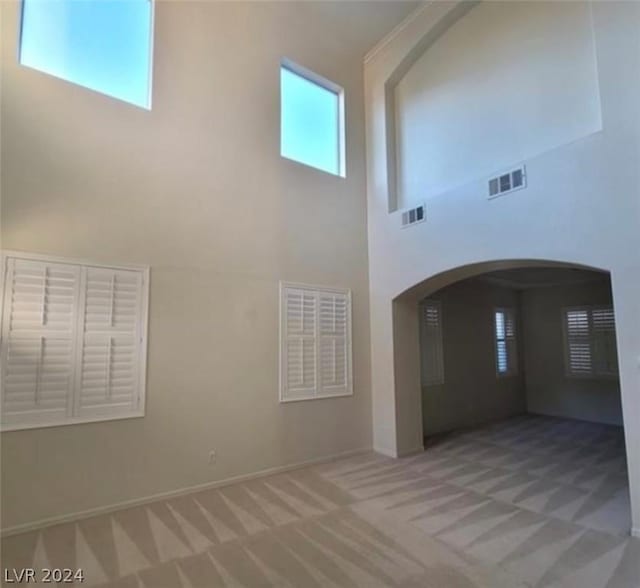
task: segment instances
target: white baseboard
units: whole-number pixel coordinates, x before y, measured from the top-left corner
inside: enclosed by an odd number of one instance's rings
[[[191,493],[255,479],[334,461],[358,455],[372,451],[371,447],[345,451],[344,452],[297,463],[269,468],[255,472],[197,485],[186,487],[176,490],[159,493],[140,498],[115,503],[108,505],[39,520],[6,528],[0,530],[0,536],[5,537],[16,534],[40,529],[57,524],[68,522],[72,522],[101,514],[105,514],[126,508],[148,504],[156,501],[180,496]]]
[[[640,538],[640,528],[632,528],[630,534],[634,537]]]

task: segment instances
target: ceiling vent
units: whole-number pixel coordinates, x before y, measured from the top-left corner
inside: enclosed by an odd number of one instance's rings
[[[492,178],[488,180],[489,199],[494,198],[526,187],[526,170],[524,165]]]
[[[425,221],[425,207],[423,203],[417,207],[405,210],[401,214],[401,218],[402,228],[405,228],[411,225]]]

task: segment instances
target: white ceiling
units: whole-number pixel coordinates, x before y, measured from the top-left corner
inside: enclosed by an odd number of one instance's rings
[[[299,9],[310,11],[319,19],[331,21],[334,36],[338,38],[363,56],[390,32],[423,2],[396,0],[323,0],[321,1],[308,1],[297,2]]]

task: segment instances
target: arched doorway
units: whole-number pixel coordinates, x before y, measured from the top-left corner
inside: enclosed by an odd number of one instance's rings
[[[528,506],[558,512],[585,525],[618,533],[629,531],[630,509],[615,338],[615,323],[610,276],[604,269],[540,260],[499,260],[456,268],[424,280],[393,300],[395,380],[398,405],[397,426],[416,424],[415,420],[401,418],[412,409],[402,402],[412,401],[427,451],[436,450],[441,442],[451,451],[464,450],[471,438],[476,446],[487,448],[488,464],[474,450],[470,455],[483,466],[509,476],[512,467],[516,481],[525,484],[524,490],[501,497],[508,501],[531,500]],[[587,484],[585,480],[599,476],[601,481]],[[536,492],[526,490],[529,479]],[[531,497],[547,492],[538,502]]]

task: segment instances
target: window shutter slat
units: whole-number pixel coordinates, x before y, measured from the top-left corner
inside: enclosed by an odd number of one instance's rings
[[[615,376],[618,372],[615,336],[615,319],[612,307],[584,307],[564,310],[567,366],[567,374],[577,376]]]
[[[81,330],[81,356],[79,372],[77,378],[78,386],[77,407],[78,413],[85,416],[115,414],[137,408],[139,398],[139,377],[142,299],[142,277],[141,272],[93,267],[87,267],[84,286],[84,313]]]
[[[299,400],[351,394],[351,317],[350,296],[348,292],[281,284],[281,302],[280,397],[281,401]]]
[[[315,294],[299,289],[290,289],[286,290],[284,299],[285,341],[284,360],[285,364],[283,374],[284,396],[294,398],[311,394],[316,395],[316,340],[317,300]]]
[[[349,385],[348,378],[348,296],[341,294],[331,294],[319,293],[320,317],[320,359],[319,363],[320,387],[323,395],[342,395],[347,393]]]
[[[436,385],[444,383],[444,369],[442,335],[442,312],[440,302],[435,300],[428,300],[423,302],[420,308],[422,347],[422,385],[427,386]]]
[[[514,375],[518,373],[518,354],[516,332],[517,330],[515,312],[513,308],[495,309],[494,316],[495,339],[496,359],[496,371],[500,376]]]
[[[4,252],[2,256],[5,271],[2,309],[1,398],[2,430],[9,430],[141,415],[143,411],[146,348],[147,270],[102,267],[30,254]]]
[[[75,344],[74,339],[79,278],[79,268],[65,264],[21,259],[9,259],[7,265],[3,326],[3,337],[2,364],[3,368],[2,397],[2,423],[10,425],[22,422],[35,423],[48,418],[64,418],[68,414],[72,392]]]

